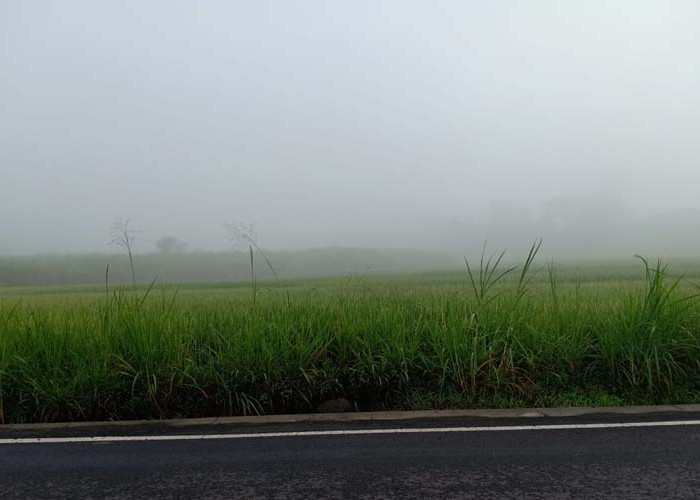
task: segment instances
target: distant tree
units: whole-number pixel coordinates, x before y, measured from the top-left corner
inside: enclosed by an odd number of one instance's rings
[[[156,242],[156,246],[160,253],[165,254],[175,254],[184,253],[188,247],[187,243],[180,241],[177,237],[173,236],[166,236],[161,238]]]

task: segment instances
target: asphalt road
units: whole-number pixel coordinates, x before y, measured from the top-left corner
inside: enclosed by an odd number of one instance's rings
[[[143,499],[162,498],[370,498],[500,498],[519,499],[540,498],[583,499],[606,498],[700,498],[700,425],[663,427],[572,429],[472,432],[336,435],[144,442],[0,444],[0,498],[72,499],[85,498]],[[475,423],[442,421],[313,426],[311,430],[463,426]],[[205,430],[200,432],[266,432],[308,431],[310,426],[279,426],[270,428]],[[553,421],[521,420],[479,423],[475,425],[516,425],[549,424]],[[596,419],[562,419],[564,424],[600,422]],[[152,430],[129,430],[130,435],[144,435]],[[661,420],[681,419],[670,415]],[[683,415],[685,421],[698,416]]]

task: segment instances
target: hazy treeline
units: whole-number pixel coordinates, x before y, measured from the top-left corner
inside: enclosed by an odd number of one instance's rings
[[[422,242],[397,240],[413,250],[330,247],[306,250],[277,250],[266,252],[280,279],[404,273],[464,269],[464,255],[477,259],[485,247],[487,255],[507,249],[506,261],[519,258],[536,236],[544,238],[540,265],[552,259],[567,264],[562,268],[574,276],[579,262],[583,278],[612,279],[636,276],[637,264],[632,257],[638,253],[650,258],[661,257],[671,261],[675,270],[695,276],[700,270],[700,211],[690,209],[663,215],[644,216],[633,214],[608,197],[564,197],[551,200],[534,212],[507,202],[493,203],[486,215],[477,221],[465,217],[437,218],[421,227]],[[251,280],[250,256],[245,249],[256,240],[254,227],[250,226],[251,240],[246,232],[233,236],[236,251],[188,251],[188,244],[171,235],[156,240],[151,252],[136,254],[135,271],[137,282],[149,282],[157,278],[159,282],[226,282]],[[126,283],[132,280],[126,254],[104,253],[58,255],[0,256],[0,286],[38,286],[75,284]],[[255,251],[254,272],[259,280],[273,279],[273,275],[259,249]],[[143,241],[138,241],[136,251],[142,252]]]
[[[455,269],[464,264],[460,256],[416,251],[353,249],[320,249],[292,252],[272,252],[267,254],[280,279],[375,274],[390,274],[417,271]],[[130,283],[131,277],[127,256],[120,254],[52,255],[0,257],[0,286],[37,286],[105,283],[107,266],[109,266],[109,283]],[[155,253],[135,255],[135,272],[138,282],[147,282],[157,278],[159,282],[225,282],[250,280],[251,272],[250,255],[246,252],[199,252],[172,254]],[[260,253],[256,253],[254,259],[255,276],[260,280],[273,279],[272,274]]]
[[[492,203],[484,217],[478,220],[467,217],[454,217],[434,227],[433,238],[444,246],[474,255],[485,239],[494,247],[520,249],[535,236],[544,238],[546,253],[560,259],[616,258],[629,256],[638,253],[668,257],[695,257],[700,255],[700,211],[692,208],[653,215],[644,215],[633,212],[610,197],[592,196],[588,197],[558,197],[543,204],[536,210],[531,210],[506,201]]]
[[[328,248],[293,252],[273,252],[267,253],[280,280],[332,277],[392,275],[414,273],[435,272],[430,279],[438,283],[452,282],[456,277],[452,274],[467,272],[463,255],[422,251],[374,249]],[[109,283],[113,285],[131,283],[131,276],[127,256],[122,254],[74,254],[7,257],[0,257],[0,287],[27,286],[100,285],[105,283],[107,266],[109,266]],[[249,283],[251,276],[250,257],[247,252],[196,252],[176,254],[149,253],[135,255],[135,273],[138,283],[148,283],[155,279],[160,283],[217,283],[236,282]],[[643,277],[640,261],[629,255],[623,258],[557,261],[558,277],[563,280],[588,282],[637,280]],[[692,284],[700,281],[700,258],[673,258],[666,261],[673,276],[685,275]],[[256,252],[254,262],[255,275],[258,280],[270,282],[275,279],[261,255]],[[549,258],[544,256],[536,259],[534,276],[538,280],[548,281]],[[505,254],[503,265],[515,265],[524,256],[521,245]],[[479,255],[471,255],[474,266],[478,264]],[[645,254],[653,260],[653,255]]]

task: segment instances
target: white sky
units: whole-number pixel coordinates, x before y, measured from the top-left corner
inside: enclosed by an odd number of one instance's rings
[[[0,253],[106,251],[111,224],[129,216],[148,242],[173,233],[198,248],[225,248],[224,221],[239,220],[255,223],[262,240],[272,248],[293,248],[330,245],[421,246],[424,229],[456,216],[485,221],[494,202],[536,212],[552,198],[607,197],[621,204],[628,212],[645,216],[700,206],[700,3],[693,1],[351,1],[60,1],[2,0],[0,12]]]

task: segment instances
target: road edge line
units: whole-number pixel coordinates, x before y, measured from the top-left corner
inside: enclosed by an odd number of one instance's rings
[[[305,431],[293,431],[250,433],[231,433],[152,435],[98,436],[6,438],[0,438],[0,446],[9,445],[58,444],[133,442],[155,442],[225,440],[269,438],[308,437],[408,434],[464,433],[537,431],[582,430],[633,428],[670,427],[685,426],[700,426],[700,420],[676,421],[627,422],[569,424],[544,424],[522,425],[490,426],[436,427],[408,428],[352,429],[344,429]]]
[[[8,424],[0,425],[0,431],[36,431],[91,428],[119,428],[144,426],[149,427],[183,428],[220,425],[235,426],[302,423],[320,423],[329,422],[344,423],[378,421],[398,421],[428,419],[469,418],[497,419],[506,418],[550,418],[577,417],[591,415],[638,415],[668,413],[700,413],[700,404],[678,405],[583,407],[538,408],[488,409],[432,410],[361,412],[335,413],[293,414],[254,416],[214,417],[177,419],[71,422],[20,424]]]

